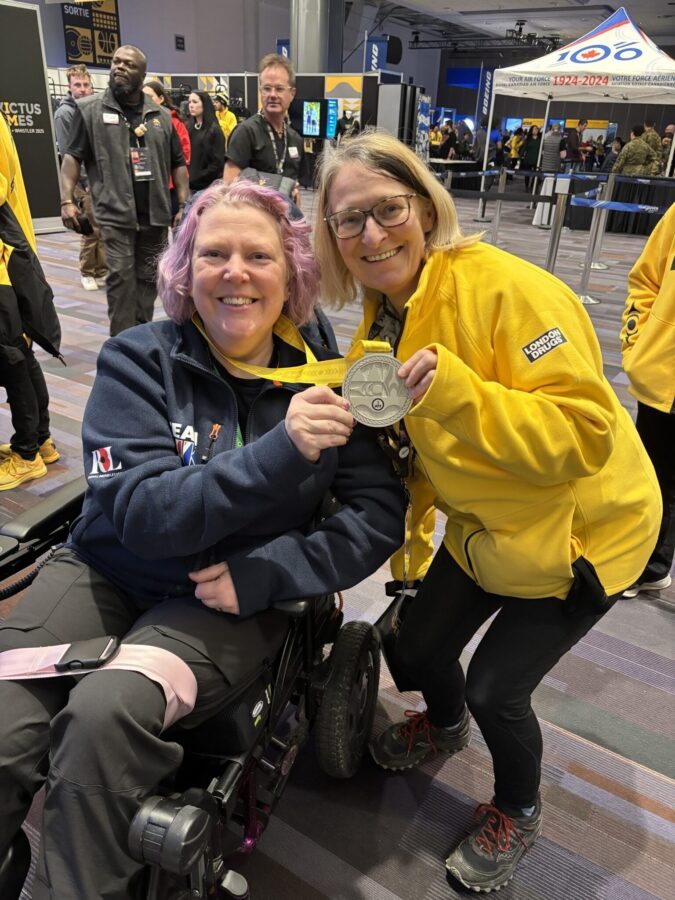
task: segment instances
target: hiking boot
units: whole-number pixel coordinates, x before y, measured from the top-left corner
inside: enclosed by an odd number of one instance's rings
[[[44,463],[49,464],[57,461],[61,457],[52,438],[48,437],[39,447],[38,451]],[[12,453],[10,443],[0,444],[0,460],[8,458]]]
[[[637,597],[640,592],[657,591],[665,589],[671,586],[672,580],[669,574],[660,579],[652,581],[637,582],[622,593],[622,597],[626,599],[631,599]]]
[[[29,480],[40,478],[48,473],[44,462],[38,452],[33,460],[26,460],[16,453],[11,452],[9,456],[0,464],[0,491],[12,489]]]
[[[370,743],[370,752],[375,762],[383,768],[390,770],[402,770],[411,768],[422,763],[428,758],[442,752],[452,754],[457,753],[470,744],[470,719],[467,707],[458,725],[449,727],[437,727],[429,721],[426,712],[405,711],[406,721],[391,725]]]
[[[542,832],[542,815],[541,802],[538,797],[532,816],[511,816],[491,804],[482,804],[476,809],[477,824],[470,834],[463,840],[446,861],[447,875],[453,877],[465,887],[476,892],[487,892],[498,890],[510,881],[521,857]]]

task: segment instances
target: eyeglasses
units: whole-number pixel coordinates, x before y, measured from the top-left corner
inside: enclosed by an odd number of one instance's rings
[[[366,210],[356,209],[348,209],[342,210],[325,217],[325,221],[328,223],[336,237],[340,239],[348,239],[358,236],[363,232],[368,216],[372,216],[377,224],[385,228],[390,228],[404,224],[408,220],[410,213],[410,200],[417,195],[410,192],[381,200],[371,208]]]
[[[291,90],[291,86],[267,85],[262,85],[260,90],[263,95],[268,95],[277,94],[281,95],[290,90]]]

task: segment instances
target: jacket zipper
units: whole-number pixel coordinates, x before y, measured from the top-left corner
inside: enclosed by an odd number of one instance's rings
[[[209,443],[207,448],[207,452],[200,457],[201,461],[204,463],[208,462],[212,457],[215,448],[215,444],[219,436],[222,426],[220,423],[213,423],[209,436]]]

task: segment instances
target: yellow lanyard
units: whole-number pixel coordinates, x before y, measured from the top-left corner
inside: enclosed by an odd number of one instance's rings
[[[388,342],[368,340],[357,341],[345,358],[322,361],[318,361],[292,322],[283,315],[276,322],[273,330],[284,342],[306,354],[307,363],[297,366],[281,368],[271,368],[249,365],[225,356],[209,337],[196,310],[192,316],[192,322],[205,339],[213,354],[218,361],[260,378],[284,383],[322,385],[334,387],[342,384],[351,365],[367,353],[391,353],[391,348]]]

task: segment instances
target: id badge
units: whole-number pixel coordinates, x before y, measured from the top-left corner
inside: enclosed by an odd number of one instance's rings
[[[149,181],[154,180],[149,151],[147,147],[133,147],[129,149],[133,176],[135,181]]]
[[[288,149],[288,154],[291,159],[297,160],[299,157],[299,152],[297,147],[293,146],[289,146]]]

